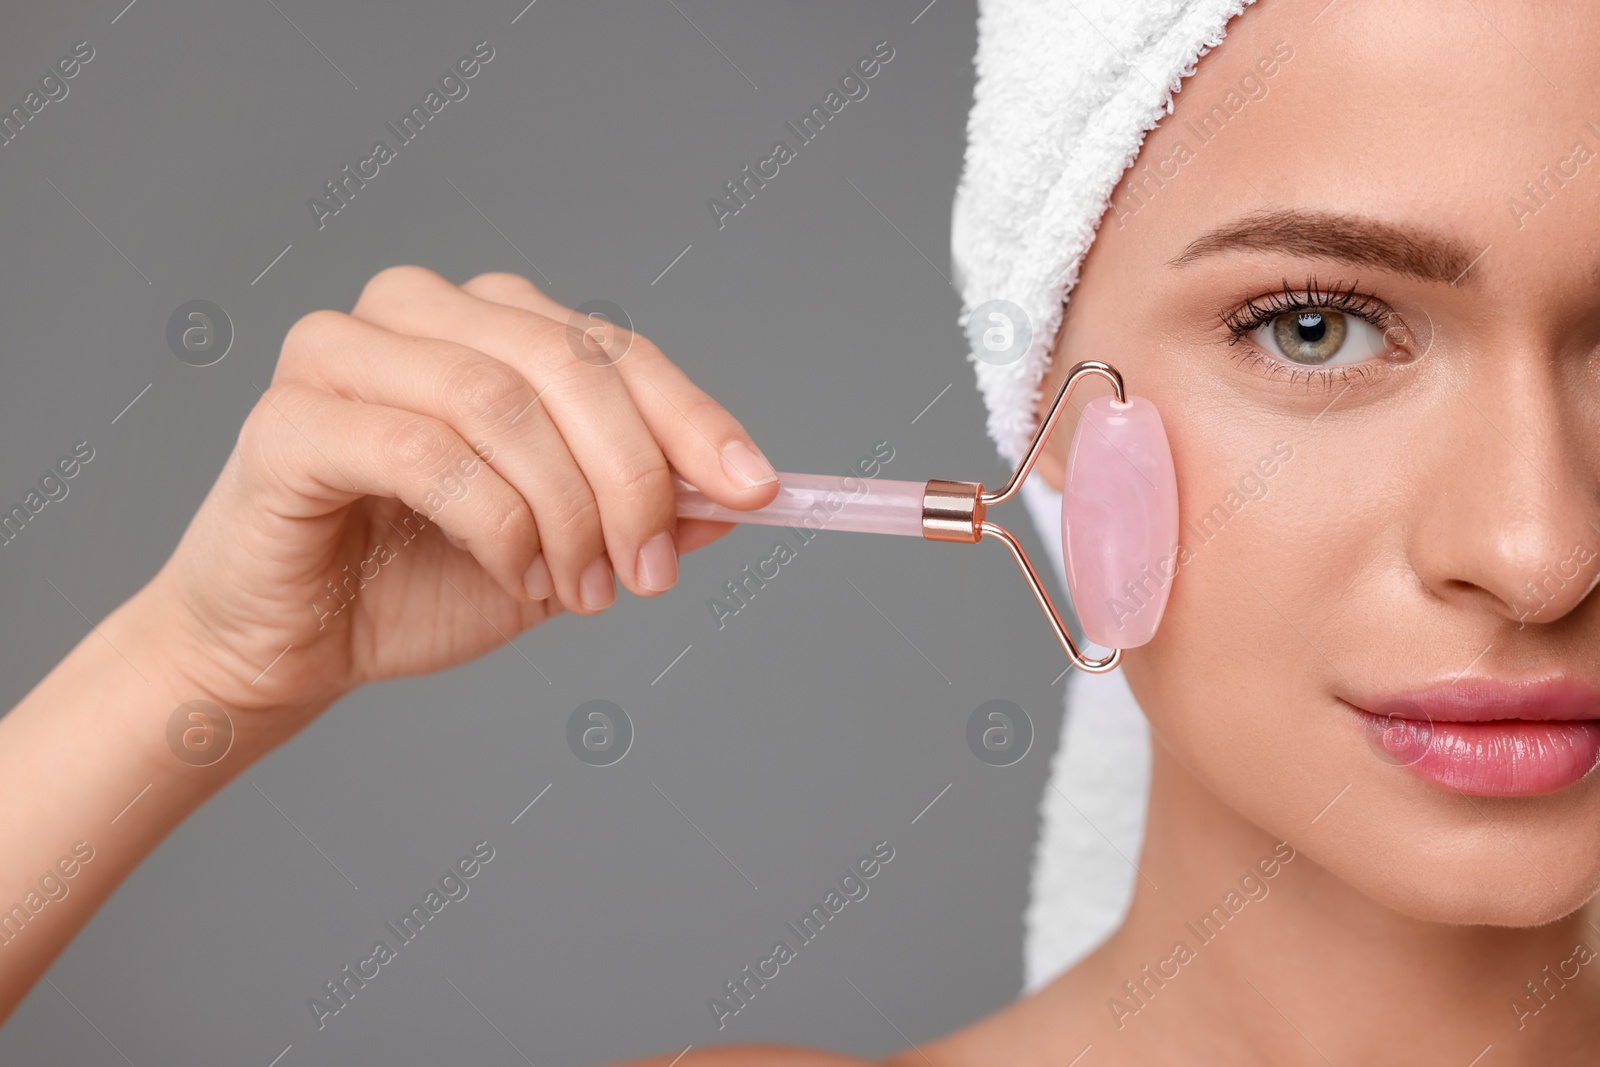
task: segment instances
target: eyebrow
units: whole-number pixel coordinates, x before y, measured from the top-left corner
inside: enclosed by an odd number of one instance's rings
[[[1456,284],[1481,255],[1453,238],[1363,216],[1325,212],[1286,210],[1261,212],[1245,216],[1191,241],[1181,254],[1168,263],[1177,268],[1201,258],[1231,250],[1278,252],[1308,258],[1331,259],[1372,266],[1426,281]]]

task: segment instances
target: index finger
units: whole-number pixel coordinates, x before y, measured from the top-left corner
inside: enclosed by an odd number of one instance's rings
[[[497,272],[477,276],[460,287],[420,286],[416,292],[389,296],[401,306],[384,308],[387,313],[423,329],[442,315],[452,336],[462,340],[496,330],[506,308],[533,313],[566,325],[566,340],[575,358],[605,367],[617,374],[671,466],[706,495],[726,506],[748,511],[767,505],[777,495],[777,473],[739,421],[690,379],[647,338],[620,324],[594,320],[553,300],[528,280],[514,274]],[[503,309],[497,314],[490,311],[497,304]]]

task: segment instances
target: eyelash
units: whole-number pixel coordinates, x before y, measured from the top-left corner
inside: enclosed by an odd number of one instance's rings
[[[1219,313],[1231,336],[1227,344],[1232,348],[1254,330],[1280,316],[1307,310],[1326,309],[1349,314],[1367,321],[1381,332],[1393,326],[1393,312],[1374,295],[1358,292],[1356,282],[1346,287],[1340,281],[1325,289],[1313,275],[1308,275],[1304,288],[1296,292],[1285,277],[1282,290],[1248,300],[1242,306]],[[1331,368],[1295,367],[1258,350],[1246,349],[1228,354],[1257,368],[1269,377],[1286,378],[1292,384],[1310,384],[1321,381],[1330,387],[1335,382],[1352,384],[1376,370],[1367,363],[1341,365]]]

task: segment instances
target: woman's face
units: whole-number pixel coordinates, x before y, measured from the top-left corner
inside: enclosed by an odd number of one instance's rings
[[[1584,777],[1600,747],[1600,599],[1588,596],[1600,572],[1600,63],[1600,5],[1576,4],[1263,0],[1231,23],[1224,44],[1203,60],[1120,184],[1070,301],[1041,408],[1074,361],[1105,358],[1160,411],[1176,458],[1182,528],[1178,571],[1157,637],[1125,655],[1125,671],[1160,740],[1193,776],[1239,813],[1376,899],[1422,919],[1522,925],[1568,914],[1600,888],[1600,775]],[[1058,487],[1069,422],[1041,467]]]

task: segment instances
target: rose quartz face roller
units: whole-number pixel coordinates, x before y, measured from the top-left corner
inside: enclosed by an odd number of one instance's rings
[[[678,478],[678,515],[722,521],[917,536],[928,540],[974,543],[991,536],[1009,547],[1074,667],[1097,674],[1116,667],[1123,650],[1151,640],[1163,613],[1176,565],[1178,502],[1173,460],[1160,417],[1150,401],[1126,394],[1120,372],[1105,362],[1090,360],[1073,366],[1012,477],[1001,490],[991,492],[976,482],[931,480],[927,483],[788,473],[779,473],[779,495],[770,505],[750,512],[721,507]],[[1069,450],[1062,497],[1062,543],[1069,594],[1087,639],[1112,651],[1097,660],[1081,654],[1016,536],[987,518],[988,508],[1013,498],[1026,480],[1076,384],[1091,374],[1109,380],[1115,397],[1099,397],[1086,404]]]

